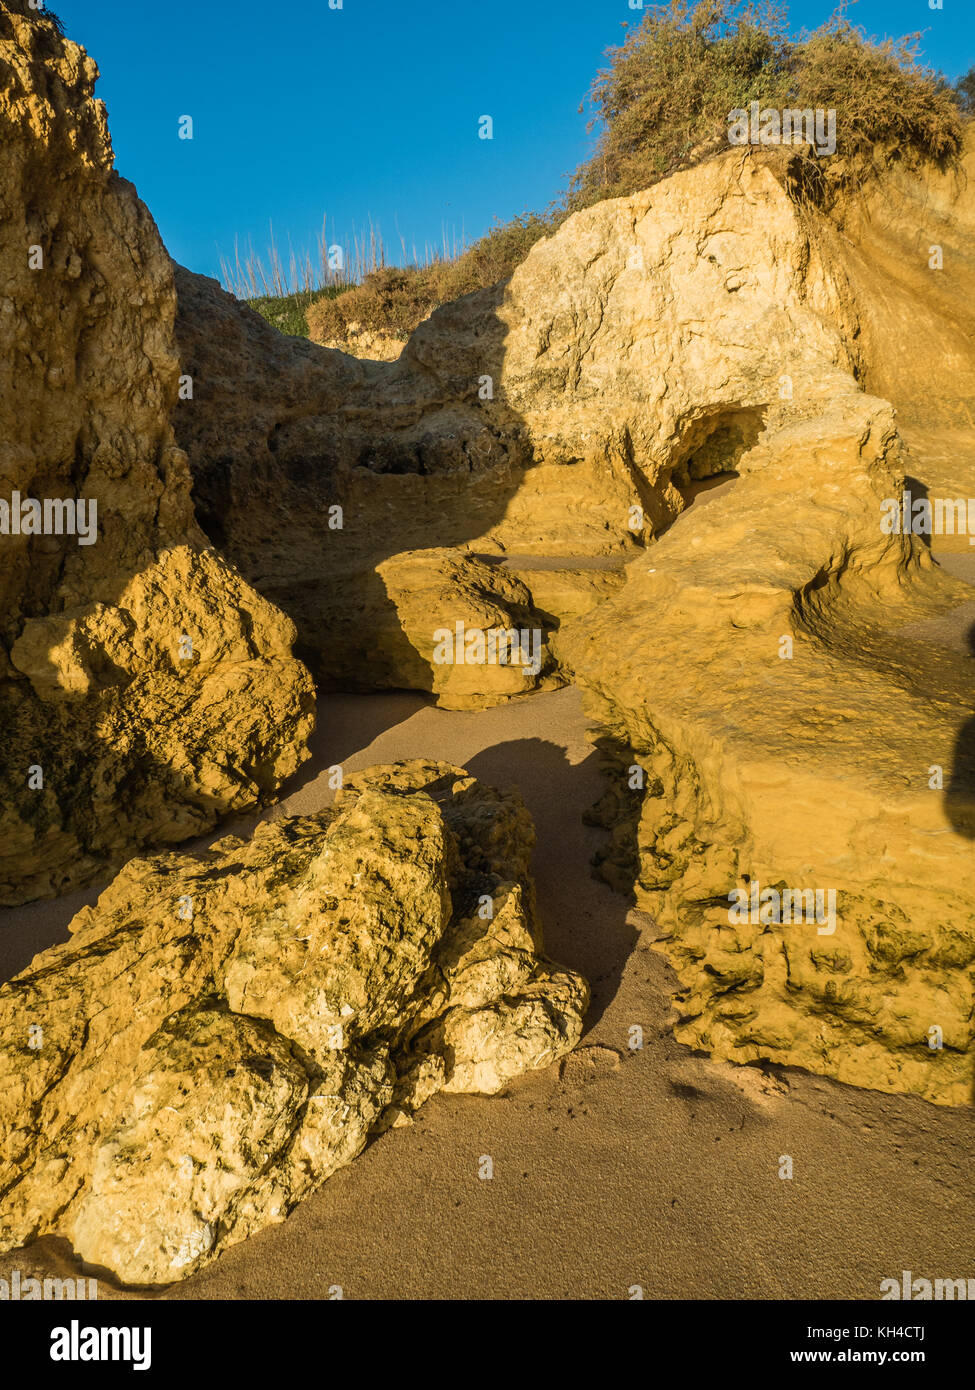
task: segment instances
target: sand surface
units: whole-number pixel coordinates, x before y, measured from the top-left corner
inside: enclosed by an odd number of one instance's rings
[[[878,1297],[880,1281],[907,1269],[928,1278],[972,1275],[975,1112],[864,1091],[790,1069],[718,1065],[675,1042],[668,1027],[672,973],[654,946],[654,924],[590,875],[590,857],[602,836],[579,819],[603,789],[577,691],[570,688],[480,712],[441,711],[413,694],[325,696],[312,757],[268,816],[314,812],[331,800],[326,769],[339,762],[347,772],[399,758],[433,756],[463,765],[488,783],[519,786],[537,826],[536,876],[540,909],[550,953],[590,978],[594,999],[582,1045],[562,1065],[523,1079],[498,1098],[437,1096],[422,1109],[414,1125],[382,1135],[285,1221],[227,1252],[212,1268],[163,1293],[166,1298],[324,1298],[338,1285],[346,1298],[626,1298],[637,1284],[647,1298]],[[96,890],[0,913],[0,947],[5,975],[24,967],[35,952],[66,936],[66,921]],[[65,1241],[49,1239],[0,1259],[0,1276],[80,1272]],[[99,1283],[100,1298],[137,1296],[104,1278]],[[494,1178],[477,1177],[482,1155],[493,1158]],[[642,1050],[627,1046],[634,1023],[644,1030]],[[782,1155],[792,1156],[794,1177],[779,1178]]]

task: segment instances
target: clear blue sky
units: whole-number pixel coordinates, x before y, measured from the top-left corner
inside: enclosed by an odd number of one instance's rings
[[[625,24],[640,21],[626,0],[343,0],[339,11],[317,0],[50,0],[68,35],[86,47],[102,70],[97,93],[107,104],[119,172],[133,181],[150,208],[173,257],[196,271],[218,274],[218,250],[232,252],[235,236],[263,247],[271,218],[279,241],[312,245],[327,211],[332,240],[341,240],[371,217],[391,243],[438,243],[444,228],[471,241],[498,219],[549,204],[592,145],[579,106],[608,46],[622,42]],[[975,0],[944,0],[942,11],[929,9],[929,0],[858,0],[850,17],[873,35],[898,35],[923,28],[926,60],[955,80],[975,62]],[[794,29],[821,23],[834,8],[833,0],[793,0],[788,12]],[[188,114],[195,120],[193,142],[177,139],[178,118]],[[478,117],[493,116],[494,140],[477,139]]]

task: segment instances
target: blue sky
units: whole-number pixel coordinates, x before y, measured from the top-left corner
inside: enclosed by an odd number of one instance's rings
[[[339,10],[322,0],[52,0],[69,36],[87,47],[103,73],[97,91],[108,107],[117,167],[150,206],[172,256],[197,272],[218,274],[218,250],[231,253],[235,239],[264,247],[271,219],[279,242],[312,246],[327,212],[331,242],[374,220],[389,246],[440,244],[443,234],[474,240],[496,219],[545,206],[556,197],[594,140],[578,108],[608,46],[622,42],[625,23],[641,19],[624,0],[344,0]],[[930,10],[928,0],[858,0],[850,17],[873,35],[896,35],[923,28],[925,59],[954,79],[975,62],[975,0],[943,0],[943,10]],[[793,0],[788,12],[794,29],[821,23],[834,8],[833,0]],[[478,140],[478,117],[492,115],[494,139]],[[182,115],[194,117],[193,141],[176,138]]]

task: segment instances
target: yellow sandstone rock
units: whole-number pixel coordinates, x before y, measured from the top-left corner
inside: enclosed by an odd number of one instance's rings
[[[922,539],[883,527],[884,506],[915,476],[975,496],[972,444],[952,448],[950,426],[963,411],[975,354],[963,328],[973,280],[965,254],[954,266],[955,295],[938,283],[927,296],[897,227],[852,205],[843,225],[869,229],[868,246],[886,245],[888,262],[867,260],[823,215],[799,204],[767,167],[731,158],[675,177],[615,211],[601,206],[580,215],[594,227],[631,219],[649,282],[656,353],[644,361],[643,390],[661,401],[638,453],[667,476],[667,450],[680,469],[702,428],[745,410],[760,410],[763,429],[737,459],[738,482],[702,509],[693,509],[627,568],[625,588],[557,635],[556,652],[584,686],[613,783],[596,816],[613,834],[601,866],[608,879],[656,917],[680,979],[676,1033],[681,1040],[737,1062],[770,1059],[882,1090],[915,1092],[939,1104],[969,1103],[975,1062],[975,740],[972,736],[972,662],[967,643],[942,639],[972,622],[971,590],[938,564]],[[954,342],[954,375],[931,369],[923,401],[908,385],[908,317],[927,341]],[[946,181],[935,179],[937,231],[949,245],[972,246],[971,202],[958,175],[953,202]],[[908,453],[889,403],[863,393],[853,373],[895,390],[910,424]],[[564,345],[548,334],[548,353],[574,354],[568,329]],[[921,172],[912,193],[920,207],[933,176]],[[832,899],[832,912],[810,911],[817,891]],[[877,333],[900,311],[899,338]],[[590,351],[585,370],[597,374],[601,358]],[[891,271],[898,245],[908,269]]]
[[[176,269],[178,366],[171,336],[174,274],[144,207],[114,174],[91,63],[16,0],[3,0],[11,34],[0,42],[18,78],[4,102],[3,189],[37,188],[33,204],[4,206],[2,262],[12,288],[0,304],[11,415],[0,478],[26,495],[89,491],[104,501],[96,546],[10,535],[0,664],[2,887],[6,900],[59,889],[146,842],[185,839],[227,811],[269,795],[299,760],[310,720],[310,678],[290,656],[293,621],[300,653],[325,685],[421,688],[452,707],[488,705],[571,676],[583,686],[613,781],[598,814],[611,833],[602,871],[657,917],[681,982],[677,1037],[739,1062],[766,1058],[947,1104],[970,1100],[975,1049],[975,721],[972,716],[972,631],[968,535],[937,543],[883,525],[885,510],[908,489],[975,498],[972,145],[956,170],[896,164],[860,193],[819,187],[795,152],[733,149],[646,190],[578,212],[535,246],[509,281],[442,307],[421,324],[395,362],[369,361],[282,336],[211,282]],[[456,946],[471,990],[521,990],[511,1032],[384,992],[362,961],[341,958],[356,997],[333,1004],[303,994],[301,947],[280,939],[255,896],[239,956],[169,946],[163,976],[174,997],[145,1063],[153,1097],[184,1073],[188,1045],[241,1057],[257,1043],[198,992],[216,969],[230,1014],[301,1032],[304,1064],[340,1005],[374,1011],[379,1034],[406,1013],[431,1044],[392,1077],[374,1049],[342,1061],[329,1095],[359,1095],[355,1134],[400,1120],[416,1098],[455,1084],[492,1085],[544,1036],[561,984],[537,997],[517,980],[525,946],[503,950],[504,968]],[[432,821],[401,884],[416,915],[418,963],[434,908],[439,829]],[[268,1105],[253,1096],[256,1152],[304,1084],[271,1042]],[[543,633],[537,666],[490,660],[490,632]],[[165,1258],[210,1240],[222,1177]],[[121,1163],[105,1158],[83,1201],[110,1202]],[[112,1143],[157,1151],[133,1111]],[[725,474],[734,486],[686,508],[693,485]],[[73,1057],[71,1009],[50,1025],[57,1044]],[[297,1187],[289,1176],[267,1201],[282,1210]],[[522,921],[516,892],[495,920]],[[223,1222],[251,1221],[247,1194]],[[297,1149],[331,1154],[316,1130]],[[378,835],[388,809],[364,800]],[[130,909],[136,935],[156,909]],[[177,400],[179,370],[194,389]]]
[[[534,837],[530,819],[516,793],[499,794],[445,763],[415,762],[375,768],[348,780],[335,808],[312,817],[261,823],[249,841],[228,837],[200,855],[170,854],[131,860],[97,902],[74,917],[71,942],[46,951],[0,992],[0,1250],[12,1249],[50,1231],[66,1236],[84,1261],[109,1268],[124,1282],[156,1285],[181,1279],[248,1234],[285,1217],[297,1201],[361,1152],[371,1132],[402,1122],[435,1091],[497,1093],[515,1076],[558,1060],[578,1042],[589,993],[581,977],[550,963],[542,954],[528,865]]]
[[[470,615],[474,555],[522,581],[550,635],[547,648],[584,689],[614,780],[599,814],[613,833],[602,870],[660,920],[681,981],[677,1037],[723,1057],[797,1064],[859,1084],[960,1104],[972,1097],[975,904],[971,594],[919,537],[884,528],[884,510],[912,478],[975,499],[972,439],[972,233],[971,148],[955,172],[897,165],[866,191],[815,194],[792,152],[731,150],[635,195],[582,210],[535,246],[507,283],[439,308],[415,332],[396,363],[363,363],[274,337],[209,284],[181,273],[179,334],[184,356],[213,386],[179,422],[203,511],[243,573],[295,618],[309,661],[338,684],[404,683],[477,704],[509,693],[486,664],[451,691],[430,672],[432,628]],[[833,902],[833,921],[789,921],[772,902],[817,903]],[[917,236],[926,223],[948,258],[933,280]],[[695,484],[734,475],[734,486],[685,510]],[[229,383],[238,360],[254,392],[242,419]],[[736,894],[760,896],[754,920],[733,920]],[[358,646],[327,643],[362,614]],[[254,529],[271,512],[272,552]],[[342,529],[325,529],[330,506],[342,508]]]
[[[292,657],[293,626],[211,549],[194,519],[186,457],[175,444],[170,421],[180,386],[173,331],[176,302],[172,267],[151,217],[131,186],[115,174],[104,106],[92,96],[98,68],[82,49],[62,37],[52,18],[20,0],[0,3],[0,59],[6,78],[0,100],[0,514],[0,786],[0,904],[61,892],[117,864],[143,844],[180,841],[213,825],[221,815],[265,801],[302,761],[313,720],[313,691],[307,671]],[[30,533],[15,525],[35,501],[61,523],[60,532]],[[64,524],[80,502],[95,525],[83,541]]]

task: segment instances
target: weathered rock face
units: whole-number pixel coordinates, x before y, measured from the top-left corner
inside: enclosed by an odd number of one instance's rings
[[[412,552],[451,548],[461,555],[508,557],[549,627],[587,610],[617,579],[620,566],[683,510],[682,486],[729,469],[758,436],[788,358],[795,370],[850,369],[853,358],[822,318],[843,312],[838,294],[824,276],[806,290],[806,241],[793,205],[770,169],[741,157],[698,169],[689,181],[668,181],[664,199],[645,194],[592,208],[537,245],[508,283],[446,305],[420,325],[396,363],[364,362],[280,335],[212,283],[178,270],[178,334],[184,370],[194,379],[194,399],[180,403],[175,428],[190,457],[198,514],[212,537],[255,586],[296,620],[303,655],[323,681],[352,687],[402,685],[435,690],[441,703],[485,703],[498,697],[493,671],[446,689],[427,659],[434,627],[462,620],[467,602],[461,564],[456,587],[443,582],[436,616],[421,602],[394,605],[379,572]],[[387,630],[397,625],[414,634],[391,663]],[[674,391],[657,364],[678,357],[683,367]],[[602,576],[578,565],[602,556],[608,564]],[[537,560],[564,562],[557,582]],[[727,228],[716,214],[726,202],[736,210]],[[767,253],[751,252],[760,225]],[[356,626],[355,641],[334,639]]]
[[[712,412],[745,406],[763,413],[764,433],[738,459],[739,482],[705,509],[691,512],[649,548],[645,563],[629,565],[624,589],[557,637],[558,652],[586,687],[613,782],[597,816],[614,833],[602,871],[659,920],[681,981],[677,1037],[738,1062],[769,1058],[879,1089],[913,1091],[939,1103],[967,1103],[973,1094],[975,954],[975,749],[969,737],[973,666],[963,647],[940,641],[937,626],[972,610],[970,589],[939,568],[920,539],[884,530],[884,501],[901,498],[905,477],[920,471],[897,434],[890,405],[860,392],[844,361],[863,372],[876,337],[859,332],[867,279],[855,256],[844,261],[833,229],[802,212],[765,172],[747,172],[719,195],[722,164],[674,178],[640,199],[646,218],[643,248],[654,285],[681,264],[681,313],[693,312],[692,337],[663,344],[643,380],[688,422],[709,398]],[[950,337],[951,318],[940,321],[936,297],[926,305],[926,329]],[[721,225],[715,266],[698,253],[710,225]],[[896,382],[896,349],[872,368]],[[975,475],[956,454],[955,471],[975,494]],[[746,233],[757,213],[768,236]],[[711,182],[714,201],[691,209]],[[722,283],[734,314],[723,315]]]
[[[261,823],[250,842],[228,837],[200,856],[168,855],[132,860],[97,901],[73,920],[71,942],[45,952],[0,992],[0,1248],[7,1250],[52,1230],[68,1237],[81,1257],[131,1283],[162,1284],[184,1277],[251,1232],[282,1219],[299,1199],[362,1150],[371,1132],[401,1123],[435,1091],[497,1093],[512,1077],[555,1061],[576,1045],[589,995],[583,979],[542,956],[528,864],[534,835],[529,816],[515,794],[499,795],[452,766],[421,761],[376,768],[349,780],[334,808],[315,817]]]
[[[481,707],[563,683],[547,647],[548,625],[534,606],[526,584],[502,568],[447,549],[408,552],[380,563],[376,570],[390,602],[367,624],[361,624],[361,612],[355,615],[352,634],[336,614],[332,641],[348,641],[350,670],[362,670],[364,682],[382,682],[382,660],[388,653],[389,671],[384,684],[432,691],[440,704],[450,708]],[[364,631],[369,635],[369,649],[354,650]]]
[[[897,214],[881,189],[825,210],[813,203],[791,155],[731,152],[636,195],[584,210],[535,247],[507,284],[443,307],[421,325],[395,365],[353,363],[294,344],[243,422],[231,423],[224,344],[246,338],[249,381],[260,376],[261,331],[211,287],[181,279],[180,339],[204,380],[197,410],[179,418],[205,514],[224,517],[227,550],[256,584],[288,610],[318,652],[363,584],[402,565],[404,603],[374,589],[360,646],[336,674],[432,688],[427,589],[413,607],[415,551],[492,554],[527,587],[556,657],[584,686],[616,782],[600,813],[614,833],[603,871],[665,923],[684,990],[677,1036],[727,1058],[794,1063],[879,1089],[910,1090],[949,1104],[971,1096],[975,911],[972,668],[966,645],[936,634],[960,632],[971,593],[936,564],[920,539],[883,530],[883,503],[901,495],[905,477],[930,477],[961,495],[975,495],[975,454],[959,443],[975,361],[965,341],[973,275],[971,198],[960,176],[895,169],[892,179],[917,212]],[[836,905],[835,923],[777,921],[771,895],[758,902],[755,922],[730,920],[731,894],[819,890]],[[282,506],[282,542],[261,552],[235,488],[252,497],[254,480]],[[951,262],[928,294],[913,224],[928,217]],[[438,591],[437,624],[464,614],[471,590],[459,557]],[[682,517],[689,485],[729,471],[739,475],[732,491]],[[950,373],[911,378],[910,325]],[[326,503],[342,504],[347,529],[322,539]],[[909,420],[908,454],[888,402],[862,387],[890,393]],[[315,620],[322,575],[337,607]],[[290,520],[304,501],[310,520],[296,542]],[[394,628],[407,637],[395,663],[387,655]],[[207,444],[223,434],[233,442],[223,456]],[[645,768],[643,787],[630,786],[633,765]]]
[[[820,419],[778,440],[779,453],[759,457],[730,494],[684,522],[652,549],[653,573],[632,573],[624,591],[562,637],[566,655],[586,685],[614,784],[601,813],[615,835],[603,871],[661,923],[682,983],[677,1037],[733,1061],[768,1058],[880,1089],[916,1091],[933,1101],[964,1104],[970,1097],[973,1048],[972,969],[975,964],[975,890],[970,841],[953,822],[941,787],[961,776],[955,751],[956,730],[971,701],[971,660],[903,635],[908,623],[937,609],[924,585],[908,583],[909,567],[928,563],[878,532],[881,498],[896,494],[899,473],[888,458],[894,437],[874,426],[851,438],[848,421],[826,407]],[[821,891],[836,910],[791,920],[769,891]],[[814,467],[825,506],[794,507]],[[652,626],[653,656],[619,638]],[[734,911],[733,892],[753,893],[761,895],[745,917]]]
[[[529,589],[530,627],[548,629],[585,608],[613,582],[574,568],[577,557],[634,553],[643,523],[629,524],[640,487],[621,445],[611,462],[594,448],[588,457],[549,458],[532,440],[507,402],[503,382],[506,326],[500,315],[501,291],[485,291],[443,308],[419,328],[397,363],[364,362],[282,336],[207,280],[178,270],[178,331],[184,371],[194,378],[194,400],[181,402],[175,420],[178,438],[190,456],[198,515],[217,544],[259,590],[296,621],[300,653],[324,684],[355,688],[402,686],[429,690],[447,707],[476,707],[529,688],[521,677],[501,681],[489,663],[447,683],[430,659],[436,629],[468,620],[472,584],[501,616],[511,606],[510,577],[499,570],[505,556],[563,558],[562,583],[544,582],[544,602],[533,603],[526,569],[512,566]],[[430,589],[389,591],[390,572],[427,567],[431,550],[441,554],[435,612],[429,608]],[[494,578],[475,563],[494,560]]]
[[[55,534],[18,533],[9,515],[0,542],[0,903],[64,891],[148,842],[181,840],[269,794],[299,765],[313,716],[311,679],[291,655],[294,628],[213,552],[194,520],[185,454],[174,443],[170,421],[177,397],[179,369],[173,338],[175,299],[172,267],[150,216],[131,186],[114,174],[104,108],[92,95],[98,69],[82,49],[62,38],[53,20],[19,0],[0,0],[0,58],[6,78],[0,102],[0,434],[0,503],[19,518],[27,498],[49,506]],[[86,536],[65,533],[69,512],[50,504],[86,501]]]
[[[975,130],[969,125],[963,155],[958,165],[945,169],[927,164],[916,170],[892,160],[882,183],[868,186],[860,197],[843,203],[832,221],[818,223],[824,250],[856,308],[857,346],[864,388],[892,402],[897,412],[898,430],[910,448],[915,477],[924,482],[932,497],[972,496],[975,488],[975,277]],[[969,579],[975,581],[975,556],[966,536],[940,536],[934,543],[942,558],[952,554],[964,556]]]

